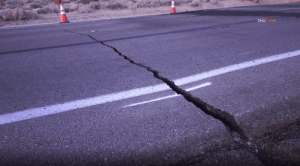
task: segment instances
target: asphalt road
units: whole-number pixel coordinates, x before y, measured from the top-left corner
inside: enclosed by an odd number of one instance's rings
[[[0,157],[0,165],[176,165],[180,164],[189,165],[186,161],[198,157],[199,161],[190,162],[190,164],[209,165],[207,158],[215,147],[215,152],[222,152],[228,144],[245,142],[250,146],[255,139],[263,137],[268,133],[278,131],[300,121],[300,64],[300,3],[232,8],[143,17],[62,24],[9,28],[0,28]],[[185,96],[178,95],[167,85],[168,81],[174,81],[176,88],[189,90],[194,98],[198,98],[217,109],[229,113],[241,130],[235,132],[230,125],[225,125],[217,117],[208,115]],[[245,148],[238,152],[248,155],[248,165],[267,165],[256,148],[253,153]],[[276,22],[258,22],[257,19],[276,19]],[[300,148],[300,138],[292,138],[299,141],[292,147]],[[292,160],[286,161],[292,163],[297,161]],[[159,71],[159,76],[154,74]]]

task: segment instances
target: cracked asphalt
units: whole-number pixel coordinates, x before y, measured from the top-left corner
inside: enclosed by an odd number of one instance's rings
[[[300,157],[300,104],[299,75],[300,49],[299,11],[300,3],[233,8],[191,12],[168,15],[153,16],[89,22],[0,29],[0,106],[0,120],[4,121],[8,114],[21,119],[0,124],[0,165],[7,165],[298,165]],[[295,54],[295,56],[243,68],[244,63],[251,64],[264,58],[285,53]],[[237,65],[234,71],[207,76],[217,69],[221,72],[233,65]],[[106,102],[96,101],[100,104],[90,104],[88,99],[103,100],[112,96],[118,96]],[[195,89],[189,92],[184,90],[208,82],[209,86]],[[276,23],[259,23],[256,19],[276,19]],[[29,114],[34,114],[37,118],[22,119],[32,115],[19,114],[24,111]],[[203,72],[206,78],[191,81]],[[129,107],[125,106],[151,100],[151,102]],[[181,95],[171,98],[161,99],[174,93]],[[50,108],[55,108],[51,114],[44,115]],[[177,86],[178,79],[187,81]],[[126,94],[136,88],[135,95]],[[69,107],[73,102],[77,107]],[[165,87],[157,91],[161,85]],[[62,107],[64,111],[58,110]]]

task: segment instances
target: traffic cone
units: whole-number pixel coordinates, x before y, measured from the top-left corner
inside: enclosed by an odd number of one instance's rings
[[[69,23],[69,22],[67,18],[66,14],[64,10],[64,8],[61,2],[60,7],[61,21],[61,23]]]
[[[176,13],[175,5],[174,0],[172,0],[171,11],[171,13]]]

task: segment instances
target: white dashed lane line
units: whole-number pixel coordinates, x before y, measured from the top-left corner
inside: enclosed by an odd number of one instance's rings
[[[0,125],[11,123],[19,121],[26,120],[39,117],[68,111],[88,107],[121,100],[127,99],[157,92],[160,92],[171,89],[165,84],[160,84],[152,86],[134,89],[117,93],[102,95],[90,98],[77,100],[64,103],[60,104],[51,105],[43,107],[29,109],[12,113],[0,115]],[[209,71],[186,77],[175,80],[174,83],[179,86],[191,83],[205,79],[217,76],[231,72],[268,63],[285,59],[295,57],[300,55],[300,50],[277,55],[276,55],[254,60],[232,65]]]
[[[136,103],[124,106],[122,107],[125,108],[135,106],[144,104],[153,102],[162,100],[171,98],[175,97],[180,96],[182,95],[175,94],[173,95],[166,96],[164,97],[158,98],[151,100],[146,101],[138,103]],[[211,82],[208,82],[203,84],[187,89],[186,90],[186,91],[190,91],[205,87],[211,85]]]

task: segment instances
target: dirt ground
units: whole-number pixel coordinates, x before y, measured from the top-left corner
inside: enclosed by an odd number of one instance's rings
[[[62,0],[63,5],[66,12],[67,17],[70,22],[74,22],[91,20],[112,19],[117,18],[132,17],[150,15],[166,14],[171,12],[171,0]],[[54,0],[0,0],[0,27],[17,26],[26,25],[60,23],[60,6],[55,4],[54,5]],[[298,2],[298,0],[175,0],[176,11],[181,12],[198,10],[222,8],[267,4],[286,3]]]

